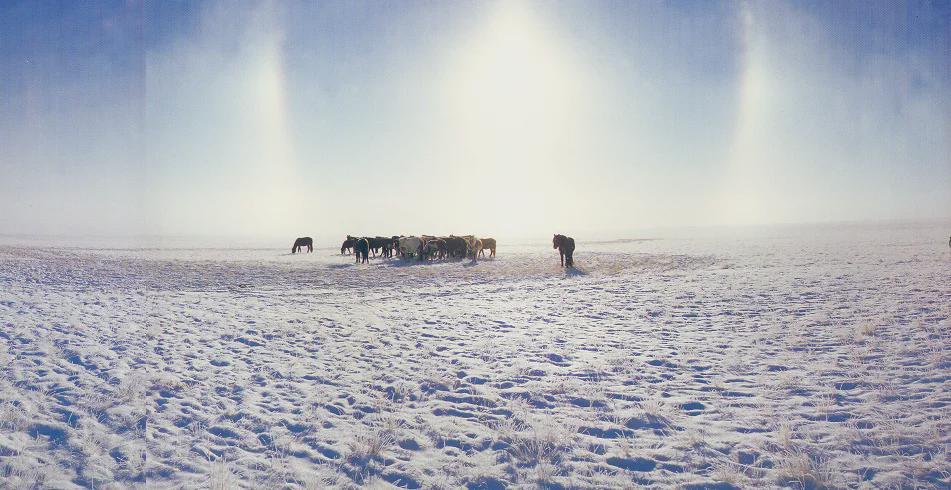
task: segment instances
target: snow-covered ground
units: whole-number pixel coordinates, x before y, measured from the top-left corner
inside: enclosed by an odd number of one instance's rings
[[[575,271],[563,271],[550,245],[500,246],[495,261],[419,264],[379,259],[360,266],[328,249],[292,256],[285,250],[47,248],[7,238],[0,255],[0,487],[107,487],[320,488],[363,485],[417,488],[493,488],[539,486],[550,488],[856,486],[950,488],[951,370],[951,251],[947,226],[879,226],[776,228],[717,236],[578,243]]]

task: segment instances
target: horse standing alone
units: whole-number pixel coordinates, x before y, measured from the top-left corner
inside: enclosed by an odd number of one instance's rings
[[[295,241],[292,247],[291,253],[301,252],[303,247],[307,247],[308,253],[313,252],[313,239],[310,237],[298,237]]]
[[[575,249],[575,243],[573,238],[562,235],[555,234],[553,238],[553,248],[558,249],[560,255],[562,267],[573,267],[573,253]]]

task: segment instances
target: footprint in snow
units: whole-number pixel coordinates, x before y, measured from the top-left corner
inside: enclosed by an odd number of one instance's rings
[[[638,457],[632,458],[611,457],[606,460],[608,464],[625,470],[639,472],[649,472],[654,470],[656,466],[656,462],[650,459]]]

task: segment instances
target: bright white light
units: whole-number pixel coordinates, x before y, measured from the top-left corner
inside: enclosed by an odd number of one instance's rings
[[[767,221],[769,213],[769,196],[775,183],[769,180],[769,161],[774,158],[767,137],[772,130],[770,116],[772,109],[772,100],[776,97],[773,77],[769,65],[769,57],[763,40],[757,30],[756,20],[748,5],[744,4],[740,13],[743,29],[743,69],[739,84],[737,120],[723,187],[721,191],[719,221],[726,223],[743,224]]]
[[[473,128],[483,129],[500,128],[499,134],[511,129],[531,129],[533,136],[551,130],[558,116],[564,116],[572,102],[574,75],[570,67],[566,66],[556,43],[543,31],[534,18],[517,5],[507,3],[488,26],[482,36],[468,53],[463,53],[466,65],[459,72],[458,93],[463,109],[460,113]]]
[[[449,83],[449,117],[458,126],[454,140],[461,142],[466,167],[478,168],[483,175],[491,175],[491,185],[501,211],[507,209],[537,210],[551,194],[565,146],[571,144],[571,132],[580,119],[578,112],[582,96],[582,87],[579,64],[574,62],[571,50],[538,14],[517,3],[503,2],[476,35],[457,52],[457,65],[450,71],[452,78]]]

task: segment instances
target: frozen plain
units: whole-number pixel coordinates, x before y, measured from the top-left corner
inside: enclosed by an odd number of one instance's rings
[[[420,264],[378,259],[360,266],[328,249],[294,256],[281,249],[61,248],[7,237],[0,245],[0,488],[265,488],[404,487],[408,488],[861,487],[950,488],[951,256],[948,225],[893,224],[870,226],[783,227],[696,237],[578,243],[575,272],[561,270],[551,245],[500,246],[496,260]]]

